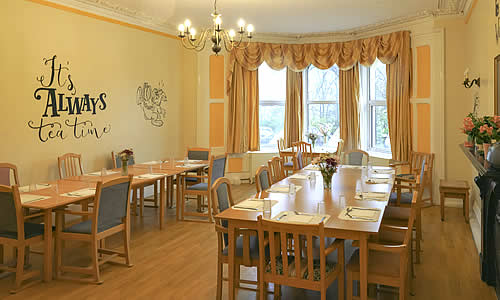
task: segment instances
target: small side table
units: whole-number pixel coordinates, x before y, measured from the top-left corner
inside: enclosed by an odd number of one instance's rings
[[[469,190],[470,190],[468,182],[459,180],[456,181],[440,180],[440,198],[441,216],[441,220],[444,221],[444,212],[445,198],[454,198],[463,199],[463,214],[465,218],[466,223],[469,223]]]

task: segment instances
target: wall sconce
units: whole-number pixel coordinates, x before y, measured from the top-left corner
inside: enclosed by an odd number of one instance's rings
[[[477,78],[470,81],[469,76],[469,69],[467,68],[464,73],[464,80],[463,85],[467,88],[471,88],[475,83],[479,88],[480,86],[480,77]]]

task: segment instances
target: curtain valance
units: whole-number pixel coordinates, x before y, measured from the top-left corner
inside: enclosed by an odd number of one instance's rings
[[[234,68],[234,64],[237,63],[246,70],[252,71],[257,70],[260,65],[265,61],[272,69],[279,70],[287,66],[290,70],[297,72],[302,71],[311,64],[320,69],[328,69],[334,65],[337,64],[341,70],[349,70],[358,62],[363,65],[370,66],[377,58],[385,64],[392,64],[400,53],[404,50],[404,41],[409,39],[410,31],[401,31],[393,33],[362,39],[344,42],[322,43],[298,44],[251,43],[246,49],[233,49],[230,54],[227,76],[227,91],[228,95],[231,87],[232,73]]]

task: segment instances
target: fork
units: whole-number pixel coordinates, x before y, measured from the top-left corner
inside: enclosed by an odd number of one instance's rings
[[[346,216],[347,216],[352,219],[357,219],[364,220],[373,221],[373,219],[372,218],[362,217],[352,216],[347,210],[346,212]]]

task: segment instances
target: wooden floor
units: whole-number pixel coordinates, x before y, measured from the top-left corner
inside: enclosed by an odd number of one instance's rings
[[[15,295],[10,295],[8,291],[12,283],[13,276],[4,276],[0,281],[0,299],[194,299],[214,299],[216,286],[216,236],[212,225],[204,223],[175,221],[175,208],[168,211],[165,230],[158,230],[157,209],[147,207],[144,218],[135,217],[132,226],[132,259],[134,264],[132,268],[108,264],[101,267],[103,285],[84,284],[65,281],[53,281],[49,283],[40,283]],[[434,300],[450,300],[466,299],[495,300],[493,288],[487,287],[480,279],[478,257],[469,227],[465,223],[460,209],[449,208],[446,212],[446,222],[441,223],[438,206],[423,210],[423,246],[422,263],[416,267],[417,278],[414,282],[416,295],[409,299]],[[82,259],[87,253],[84,244],[78,243],[68,243],[64,261],[80,264],[85,264],[88,260]],[[319,299],[318,293],[289,288],[284,288],[282,299]],[[239,200],[254,193],[256,187],[246,184],[234,187],[235,199]],[[239,290],[237,299],[256,299],[256,292]],[[248,278],[255,278],[254,270],[244,268],[241,275]],[[36,255],[32,255],[33,268],[40,268],[41,259]],[[328,292],[328,299],[336,299],[335,282]],[[107,241],[108,245],[119,247],[119,239],[111,239]],[[397,299],[393,294],[383,294],[380,299]],[[227,299],[227,285],[225,283],[223,299]]]

